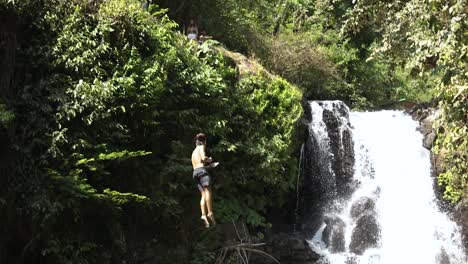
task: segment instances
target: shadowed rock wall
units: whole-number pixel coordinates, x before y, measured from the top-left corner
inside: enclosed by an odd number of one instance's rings
[[[300,203],[299,214],[299,225],[302,231],[307,235],[311,235],[322,221],[322,215],[323,209],[334,205],[337,200],[349,197],[355,188],[355,182],[353,181],[354,167],[354,154],[351,128],[349,122],[349,109],[342,101],[315,101],[305,104],[304,109],[305,114],[303,120],[303,124],[307,133],[306,133],[302,176],[303,180]]]

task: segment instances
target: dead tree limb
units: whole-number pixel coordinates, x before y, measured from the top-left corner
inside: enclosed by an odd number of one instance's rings
[[[275,258],[273,256],[262,250],[258,249],[258,247],[265,246],[267,243],[252,243],[252,242],[244,224],[242,230],[244,234],[242,236],[235,222],[232,221],[233,226],[237,236],[238,243],[225,246],[221,248],[216,261],[216,264],[222,264],[228,255],[233,256],[237,259],[237,263],[249,264],[249,258],[252,253],[261,255],[272,259],[276,263],[280,264],[280,262]]]

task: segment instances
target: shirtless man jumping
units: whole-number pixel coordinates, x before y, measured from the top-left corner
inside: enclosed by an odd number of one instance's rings
[[[193,179],[197,182],[197,186],[201,194],[201,198],[200,205],[202,214],[201,218],[204,222],[207,229],[210,225],[209,219],[213,224],[216,224],[212,209],[212,201],[210,189],[209,189],[211,178],[207,170],[207,167],[213,167],[217,165],[217,163],[213,163],[212,158],[206,156],[205,152],[206,140],[206,134],[200,133],[195,136],[195,144],[196,146],[192,153],[191,159],[194,171],[193,172]]]

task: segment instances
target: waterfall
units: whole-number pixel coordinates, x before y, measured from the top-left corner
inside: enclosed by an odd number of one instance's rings
[[[467,260],[462,245],[461,237],[458,226],[437,208],[431,172],[430,152],[422,146],[422,136],[417,130],[418,124],[409,116],[400,111],[381,111],[379,112],[352,112],[348,115],[353,145],[353,176],[344,183],[352,186],[352,192],[347,196],[338,197],[333,194],[329,196],[320,196],[319,199],[332,199],[338,206],[325,206],[321,212],[322,217],[309,241],[310,246],[323,257],[320,263],[341,264],[462,264]],[[333,170],[332,160],[336,154],[331,152],[330,137],[337,137],[330,134],[329,126],[324,125],[325,110],[336,114],[342,112],[342,116],[335,119],[348,119],[347,111],[337,111],[341,106],[336,100],[329,102],[310,102],[312,120],[308,126],[310,140],[318,143],[319,150],[309,151],[304,155],[316,156],[309,161],[319,164],[322,181],[318,184],[326,189],[330,187],[333,192],[341,187],[332,185],[343,183],[335,180],[337,172]],[[308,178],[317,178],[317,176],[304,175]],[[346,131],[346,125],[339,131]],[[347,149],[344,145],[339,149]],[[317,158],[317,153],[323,156]],[[344,120],[342,124],[348,123]]]

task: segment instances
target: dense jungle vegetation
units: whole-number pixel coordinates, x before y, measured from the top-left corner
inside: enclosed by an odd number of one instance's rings
[[[260,240],[271,227],[267,212],[273,208],[291,211],[288,205],[295,196],[299,119],[302,113],[301,100],[318,99],[341,99],[354,109],[381,109],[402,99],[414,102],[435,102],[442,111],[436,123],[437,138],[434,149],[443,159],[443,171],[438,182],[445,187],[445,198],[455,203],[467,195],[468,159],[467,19],[466,0],[383,1],[363,0],[192,0],[165,0],[144,2],[137,0],[0,0],[0,263],[213,263],[221,243],[222,233],[204,230],[199,219],[199,194],[192,179],[190,158],[194,134],[203,131],[209,135],[208,142],[212,155],[223,164],[215,171],[214,200],[218,222],[245,221],[251,234]],[[191,17],[213,39],[199,45],[190,41],[181,33]],[[250,57],[248,70],[240,72],[236,56],[228,56],[227,49]]]

